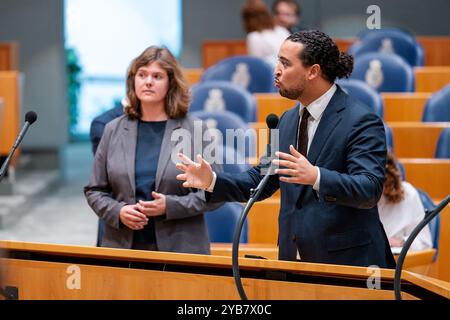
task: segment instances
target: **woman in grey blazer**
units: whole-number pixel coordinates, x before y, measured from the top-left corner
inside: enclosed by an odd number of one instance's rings
[[[194,126],[202,125],[186,116],[190,100],[190,93],[178,63],[168,49],[153,46],[148,48],[132,62],[127,75],[127,96],[128,104],[125,108],[125,114],[107,124],[96,153],[91,177],[89,183],[83,190],[91,208],[105,223],[105,231],[101,242],[103,247],[210,254],[210,245],[207,229],[203,214],[221,205],[206,203],[203,191],[183,188],[182,183],[175,178],[180,173],[172,160],[180,138],[184,145],[193,146],[199,144],[194,141]]]

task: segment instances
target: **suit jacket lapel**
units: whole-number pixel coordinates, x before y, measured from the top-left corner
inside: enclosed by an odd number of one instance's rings
[[[127,170],[131,186],[134,194],[135,194],[135,156],[136,152],[138,121],[132,120],[127,119],[124,128],[124,133],[122,137],[122,147],[124,151],[126,163]]]
[[[345,107],[345,95],[343,91],[338,87],[337,91],[336,91],[325,110],[323,114],[313,139],[311,143],[310,151],[308,153],[308,159],[311,164],[315,164],[320,153],[323,148],[325,143],[333,130],[340,121],[341,117],[338,112]]]
[[[330,101],[325,110],[323,114],[310,146],[310,149],[307,156],[308,160],[311,164],[315,165],[318,157],[330,135],[334,129],[341,120],[341,117],[338,112],[344,108],[345,108],[345,94],[338,85],[337,90]],[[300,201],[303,191],[306,190],[305,185],[299,185],[298,196],[298,201]]]
[[[171,141],[172,132],[177,129],[181,127],[181,119],[168,119],[165,130],[161,146],[156,175],[155,190],[159,190],[159,186],[163,175],[166,168],[170,161],[172,151],[178,141]]]
[[[290,148],[289,150],[290,145],[296,146],[298,126],[299,124],[299,110],[300,106],[297,102],[297,106],[293,109],[292,108],[292,113],[284,115],[289,118],[288,119],[284,128],[283,127],[283,132],[287,132],[281,136],[280,134],[280,151],[286,153],[290,154]],[[301,186],[297,184],[291,184],[289,187],[297,189]]]

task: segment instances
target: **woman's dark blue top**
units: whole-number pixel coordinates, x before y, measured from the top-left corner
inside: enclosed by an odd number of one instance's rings
[[[136,201],[153,201],[152,191],[155,191],[155,186],[156,174],[160,152],[162,142],[167,121],[153,122],[147,122],[139,120],[138,127],[138,133],[136,149],[135,164],[135,173]],[[156,244],[156,240],[154,223],[154,219],[150,217],[148,223],[142,230],[134,231],[133,244]]]

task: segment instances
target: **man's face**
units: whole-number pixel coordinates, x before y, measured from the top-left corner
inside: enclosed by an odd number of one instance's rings
[[[298,16],[296,15],[295,8],[292,4],[289,4],[284,2],[280,2],[276,8],[275,17],[276,24],[284,27],[288,29],[289,29],[294,26],[298,23]]]
[[[282,45],[279,52],[279,60],[274,72],[275,80],[275,85],[279,90],[280,95],[292,100],[297,100],[302,96],[308,83],[309,67],[304,67],[299,57],[300,53],[303,49],[303,44],[286,40]]]

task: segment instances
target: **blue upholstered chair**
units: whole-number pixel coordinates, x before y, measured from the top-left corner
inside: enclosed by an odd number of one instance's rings
[[[445,159],[449,159],[450,157],[450,128],[445,128],[441,133],[438,140],[435,153],[435,158]]]
[[[337,81],[343,90],[353,97],[359,100],[372,109],[379,117],[383,119],[384,113],[384,106],[383,101],[379,93],[373,89],[363,81],[356,79],[346,79]]]
[[[202,82],[192,87],[192,100],[190,108],[191,111],[200,111],[219,112],[227,110],[236,114],[242,118],[246,122],[256,122],[256,101],[253,95],[241,87],[226,81],[208,81],[206,82]]]
[[[393,53],[399,55],[408,63],[412,66],[424,66],[424,52],[422,46],[409,34],[393,31],[389,32],[383,31],[385,32],[369,32],[363,36],[361,40],[350,47],[348,51],[357,59],[360,55],[371,52]]]
[[[440,231],[440,215],[437,215],[429,224],[430,231],[432,239],[433,247],[436,251],[436,255],[434,257],[434,261],[437,257],[437,253],[439,243]],[[423,205],[426,211],[433,211],[436,206],[430,196],[424,191],[420,189],[416,188],[418,192]]]
[[[241,156],[248,157],[255,157],[256,155],[257,147],[256,132],[249,127],[238,115],[228,111],[224,111],[219,113],[213,112],[198,111],[191,114],[192,116],[204,121],[209,129],[213,129],[208,134],[214,134],[214,129],[217,129],[221,134],[219,138],[222,139],[222,145],[231,147],[238,151]],[[210,140],[216,139],[214,137]],[[233,129],[227,131],[228,129]]]
[[[356,57],[353,72],[351,78],[364,81],[372,88],[379,92],[413,92],[415,89],[415,76],[412,68],[404,59],[399,56],[394,54],[374,53],[367,53],[360,56]]]
[[[243,172],[248,170],[252,166],[248,162],[243,156],[238,154],[238,151],[230,147],[224,146],[222,150],[223,157],[222,166],[224,172],[234,174]]]
[[[211,242],[216,242],[229,243],[233,242],[234,235],[235,229],[239,220],[243,207],[240,203],[232,202],[230,203],[226,203],[221,207],[213,211],[205,213],[205,216]],[[246,219],[241,235],[240,243],[248,243],[248,224]]]
[[[377,29],[364,29],[360,32],[359,32],[357,36],[360,40],[364,40],[367,36],[371,36],[373,34],[377,34],[386,37],[386,36],[397,35],[401,35],[404,37],[409,38],[413,40],[415,40],[415,38],[413,34],[409,31],[408,30],[396,27],[383,27],[385,28]]]
[[[402,179],[402,181],[405,181],[406,179],[406,175],[405,171],[404,166],[401,161],[400,163],[397,159],[396,164],[399,169]]]
[[[249,56],[236,56],[234,57],[227,58],[208,68],[203,74],[201,80],[203,82],[214,80],[220,80],[233,82],[233,83],[242,87],[252,93],[275,92],[273,69],[270,65],[260,58]]]
[[[386,137],[386,144],[388,149],[393,153],[394,148],[394,144],[393,137],[392,129],[389,125],[384,122],[385,133]]]
[[[428,100],[425,107],[422,120],[425,122],[445,122],[450,121],[450,84],[439,91],[433,94]]]

